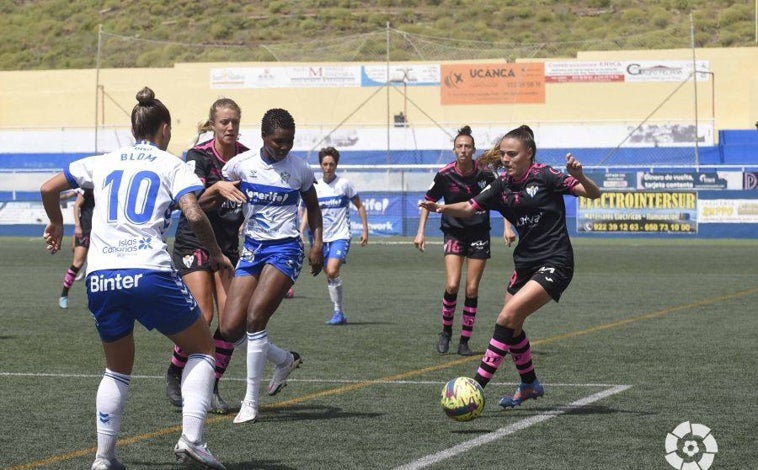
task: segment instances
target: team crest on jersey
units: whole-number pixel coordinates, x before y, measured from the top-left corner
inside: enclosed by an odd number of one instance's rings
[[[194,261],[194,255],[186,255],[182,258],[182,262],[186,268],[190,268],[192,265]]]
[[[487,184],[487,182],[485,181],[478,181],[477,183],[480,189],[483,189]]]
[[[526,189],[527,194],[531,197],[533,198],[538,191],[538,186],[528,186]]]
[[[290,173],[286,172],[281,172],[280,175],[281,180],[283,183],[287,183],[291,176]]]

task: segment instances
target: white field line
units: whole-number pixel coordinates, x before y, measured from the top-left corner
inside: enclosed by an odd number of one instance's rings
[[[629,389],[632,385],[618,385],[605,390],[588,396],[561,407],[519,421],[490,433],[475,438],[434,454],[431,454],[397,468],[394,470],[412,470],[421,469],[466,452],[482,445],[490,443],[527,428],[598,401]]]
[[[380,380],[354,379],[301,379],[289,378],[287,382],[316,383],[340,383],[344,384],[361,383],[368,383],[395,385],[443,385],[447,381],[418,381],[398,380],[394,381]],[[43,373],[4,372],[0,372],[0,377],[21,377],[44,378],[90,378],[97,379],[102,378],[102,374],[67,374]],[[542,385],[556,387],[600,387],[605,388],[617,386],[613,384],[595,383],[556,383],[542,382]],[[165,376],[139,375],[132,375],[131,379],[142,379],[165,380]],[[489,385],[498,386],[516,386],[519,382],[490,382]],[[236,381],[243,382],[247,379],[243,377],[228,377],[224,376],[222,381]]]

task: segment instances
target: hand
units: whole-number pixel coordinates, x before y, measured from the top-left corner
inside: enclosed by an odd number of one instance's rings
[[[516,239],[516,235],[511,229],[507,229],[504,234],[504,241],[509,248]]]
[[[442,205],[436,203],[436,202],[424,200],[419,202],[418,206],[421,208],[425,209],[430,212],[441,213],[441,209]]]
[[[581,162],[575,159],[571,153],[566,153],[566,169],[570,175],[576,178],[580,178],[583,174],[583,168]]]
[[[223,197],[228,200],[232,202],[239,203],[244,203],[248,201],[245,195],[239,188],[240,180],[234,181],[219,181],[215,184],[219,185],[218,188],[218,193]]]
[[[308,257],[309,263],[311,267],[311,274],[316,277],[322,270],[324,261],[322,248],[314,245],[310,249]]]
[[[60,250],[63,236],[63,225],[61,224],[48,223],[43,233],[43,238],[46,242],[46,249],[51,253],[49,254],[54,254]]]
[[[414,245],[419,251],[424,252],[425,250],[425,238],[423,234],[417,234],[417,235],[414,240]]]
[[[361,235],[361,246],[364,247],[367,245],[368,241],[368,234],[367,232],[363,232]]]
[[[234,271],[234,267],[228,257],[222,254],[219,256],[213,256],[212,254],[209,260],[210,266],[213,271],[223,271],[232,272]]]

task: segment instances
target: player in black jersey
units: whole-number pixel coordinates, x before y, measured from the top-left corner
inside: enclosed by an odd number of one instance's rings
[[[469,218],[459,218],[443,214],[441,221],[441,229],[444,235],[444,249],[446,273],[446,285],[442,301],[442,328],[436,348],[439,353],[447,353],[449,348],[464,260],[467,262],[467,269],[461,334],[457,353],[463,355],[473,354],[468,345],[474,326],[477,310],[479,285],[485,268],[486,260],[490,258],[490,220],[488,212],[483,211]],[[473,158],[475,151],[475,144],[470,126],[465,126],[458,131],[453,143],[453,151],[457,160],[445,166],[436,174],[433,183],[425,195],[425,200],[434,202],[444,198],[446,204],[467,201],[476,195],[495,179],[495,174],[485,168],[481,168]],[[424,232],[429,212],[422,207],[417,235],[414,240],[415,247],[423,252],[425,248],[425,237]]]
[[[490,380],[502,362],[506,353],[510,353],[521,378],[521,383],[513,395],[503,397],[498,403],[505,408],[518,406],[524,401],[542,396],[545,390],[537,379],[531,359],[531,347],[522,327],[525,319],[551,300],[557,301],[572,279],[574,267],[573,251],[566,224],[566,213],[563,196],[570,195],[594,199],[600,196],[600,191],[596,184],[583,173],[582,164],[569,153],[566,157],[566,174],[549,166],[535,162],[536,146],[532,130],[527,125],[509,131],[501,140],[499,161],[493,162],[504,168],[504,174],[470,201],[447,205],[440,205],[425,200],[420,205],[428,210],[457,217],[472,217],[482,210],[497,210],[516,226],[519,236],[519,241],[513,253],[515,269],[507,288],[504,306],[497,319],[493,336],[479,366],[475,379],[484,387]]]
[[[68,308],[68,297],[69,291],[75,280],[80,279],[80,270],[84,269],[86,265],[86,259],[90,243],[90,234],[92,226],[92,218],[95,203],[93,189],[84,189],[77,193],[74,208],[75,230],[73,240],[73,256],[72,265],[68,268],[64,277],[61,293],[59,299],[59,307],[63,309]]]
[[[233,183],[225,181],[220,171],[226,162],[248,149],[238,141],[241,113],[240,107],[231,99],[223,98],[214,102],[210,109],[208,120],[199,128],[199,135],[212,130],[213,139],[197,144],[187,152],[186,161],[194,165],[195,173],[205,184],[206,189],[199,200],[214,230],[216,240],[224,253],[235,266],[239,258],[239,230],[244,218],[242,207],[245,197]],[[209,252],[196,236],[186,218],[181,214],[178,225],[172,255],[174,265],[197,302],[207,323],[211,324],[214,314],[214,307],[223,312],[227,292],[234,272],[211,270]],[[215,352],[215,372],[216,376],[211,411],[220,414],[227,414],[230,408],[219,395],[218,384],[230,361],[234,345],[223,340],[217,328],[214,334]],[[176,345],[166,376],[167,384],[166,392],[171,404],[182,407],[181,384],[182,372],[187,361],[187,354]],[[205,203],[220,198],[225,201],[216,208],[211,208]]]

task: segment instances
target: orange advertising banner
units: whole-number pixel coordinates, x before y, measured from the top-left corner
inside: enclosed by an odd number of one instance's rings
[[[489,64],[482,63],[478,64],[441,64],[441,105],[478,104],[540,104],[545,103],[545,82],[544,63],[495,63]]]

